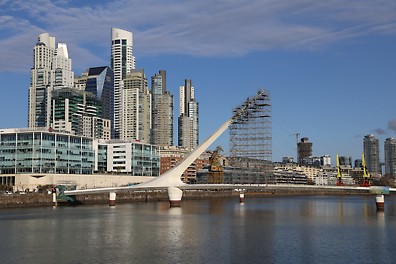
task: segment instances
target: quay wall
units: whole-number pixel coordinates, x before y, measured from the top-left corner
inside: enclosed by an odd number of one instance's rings
[[[371,195],[367,191],[361,190],[348,190],[305,188],[302,185],[300,188],[276,187],[267,187],[262,189],[248,190],[244,191],[246,199],[257,197],[288,196],[301,195]],[[52,206],[53,204],[51,194],[41,193],[28,193],[26,194],[0,194],[0,208],[23,207],[29,207]],[[167,191],[131,191],[127,192],[118,192],[116,198],[116,203],[146,202],[167,201],[168,197]],[[209,199],[239,197],[239,192],[232,190],[184,190],[182,200],[205,199]],[[76,195],[77,204],[85,205],[96,204],[108,204],[109,198],[109,193],[101,193],[97,194]],[[59,204],[67,204],[62,202]]]

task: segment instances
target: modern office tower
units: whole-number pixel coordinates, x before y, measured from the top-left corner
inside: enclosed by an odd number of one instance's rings
[[[21,182],[25,182],[25,186],[29,184],[32,190],[37,187],[38,183],[31,178],[40,178],[40,184],[54,184],[57,180],[44,174],[92,174],[95,162],[95,151],[92,145],[93,139],[66,133],[51,132],[44,128],[24,129],[11,129],[0,131],[0,174],[11,174],[17,178],[16,184],[22,185]],[[19,174],[25,174],[26,176],[19,176]]]
[[[371,174],[381,174],[381,168],[379,160],[379,142],[377,138],[373,135],[369,134],[371,135],[366,135],[363,142],[364,154],[366,166],[368,170]]]
[[[307,159],[308,158],[312,156],[312,144],[307,137],[300,138],[302,139],[300,140],[302,141],[297,144],[298,162],[300,164],[305,164]]]
[[[191,81],[186,79],[184,86],[180,86],[180,115],[178,119],[178,145],[185,148],[189,149],[193,149],[198,146],[199,142],[199,106],[197,102],[194,97],[194,88]]]
[[[71,70],[71,60],[68,56],[68,52],[66,44],[62,43],[58,44],[56,49],[55,38],[51,36],[47,33],[43,33],[39,35],[38,40],[34,48],[33,68],[31,70],[31,81],[29,91],[28,125],[30,128],[43,127],[49,128],[51,120],[51,94],[54,89],[58,89],[64,87],[73,87],[73,73]]]
[[[112,40],[111,49],[111,62],[110,67],[114,73],[114,122],[115,138],[120,138],[120,132],[122,128],[122,99],[123,79],[125,79],[128,73],[135,69],[135,59],[133,55],[133,41],[132,32],[127,31],[117,28],[112,28],[111,35]]]
[[[394,138],[387,138],[385,141],[384,146],[385,166],[385,175],[395,176],[396,174],[396,139]]]
[[[111,129],[110,120],[102,118],[102,109],[100,101],[91,93],[70,88],[64,88],[53,91],[52,97],[52,120],[51,125],[54,130],[58,131],[67,132],[82,136],[103,139],[110,139],[110,133]]]
[[[151,144],[162,146],[172,146],[174,142],[173,140],[174,134],[174,128],[173,124],[174,118],[173,109],[174,111],[174,106],[173,95],[171,95],[169,91],[166,90],[166,70],[160,70],[159,73],[151,77],[152,85],[151,84],[152,106],[152,123],[151,134],[150,138]]]
[[[354,168],[362,168],[362,159],[356,159],[354,162]]]
[[[143,70],[133,70],[127,74],[123,82],[124,86],[122,90],[122,124],[120,138],[124,140],[138,140],[145,143],[149,143],[150,139],[151,119],[151,96],[148,90],[148,82]]]
[[[112,134],[113,137],[114,131],[114,76],[113,72],[110,68],[106,66],[96,67],[88,69],[86,80],[85,91],[94,94],[101,103],[102,107],[102,118],[106,119],[111,120]]]

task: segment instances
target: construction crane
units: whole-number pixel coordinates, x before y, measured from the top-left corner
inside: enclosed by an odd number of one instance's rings
[[[343,175],[342,174],[341,168],[340,166],[338,152],[336,155],[336,160],[337,176],[337,180],[336,185],[339,186],[344,186],[344,184],[342,180]]]
[[[296,154],[297,154],[296,158],[296,162],[300,162],[298,160],[298,145],[299,137],[300,133],[297,132],[291,135],[296,137]]]
[[[370,174],[367,169],[365,161],[364,151],[362,154],[362,159],[363,175],[363,181],[362,186],[365,187],[369,187],[370,185],[369,178],[370,180]]]

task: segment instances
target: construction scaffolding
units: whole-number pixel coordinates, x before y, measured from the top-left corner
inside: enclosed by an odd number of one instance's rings
[[[249,98],[241,105],[233,109],[234,117],[233,121],[229,128],[230,134],[230,158],[229,156],[230,165],[234,168],[232,178],[236,179],[240,177],[238,174],[243,170],[245,183],[270,183],[273,181],[272,164],[272,114],[270,96],[268,91],[264,90],[259,90],[255,96]]]

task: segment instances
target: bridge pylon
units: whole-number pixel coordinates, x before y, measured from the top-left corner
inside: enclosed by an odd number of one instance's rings
[[[171,186],[169,187],[168,188],[168,194],[170,205],[170,207],[180,207],[182,198],[183,191],[177,187]]]

